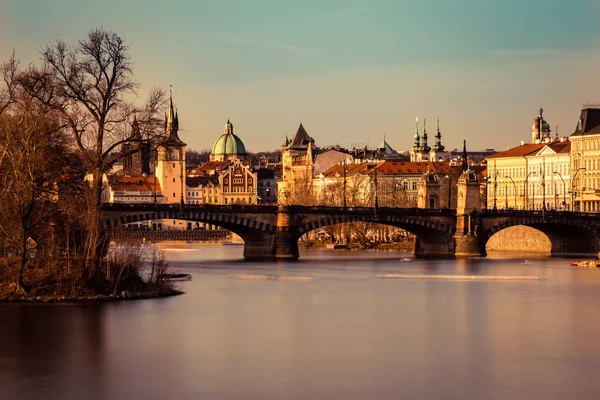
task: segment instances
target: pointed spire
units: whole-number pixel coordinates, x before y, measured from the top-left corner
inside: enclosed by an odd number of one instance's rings
[[[435,137],[436,139],[434,147],[433,146],[434,151],[443,151],[445,148],[446,147],[442,145],[441,140],[441,134],[439,124],[439,116],[437,119],[437,131]]]
[[[468,170],[467,155],[466,144],[466,140],[464,140],[463,142],[463,146],[462,163],[462,171],[466,171]]]
[[[170,85],[170,92],[169,105],[168,114],[166,118],[166,136],[169,137],[173,135],[177,135],[178,127],[178,122],[174,110],[172,95],[172,85]]]
[[[414,141],[412,149],[414,151],[418,151],[420,146],[420,139],[418,125],[418,117],[416,117],[415,120],[415,128]]]
[[[179,124],[178,113],[176,113],[173,103],[172,92],[172,85],[170,85],[169,107],[165,115],[165,136],[167,137],[166,142],[171,146],[183,146],[187,145],[178,137]]]
[[[428,137],[426,130],[426,119],[423,119],[423,122],[424,126],[422,139],[421,150],[425,152],[429,152],[430,150],[430,148],[427,143]]]

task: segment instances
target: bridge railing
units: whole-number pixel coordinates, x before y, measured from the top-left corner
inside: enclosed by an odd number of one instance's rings
[[[580,212],[552,210],[507,210],[499,209],[497,210],[489,209],[487,210],[482,210],[480,214],[487,216],[537,216],[544,217],[542,216],[553,217],[573,217],[600,218],[600,214],[598,213]]]
[[[134,211],[150,211],[154,212],[163,211],[209,211],[213,212],[218,211],[224,212],[275,213],[280,209],[290,212],[299,213],[323,213],[323,214],[344,212],[351,213],[373,213],[377,212],[382,214],[401,213],[404,215],[425,216],[439,215],[442,216],[452,216],[456,214],[456,210],[447,208],[439,209],[425,209],[413,207],[408,208],[388,207],[379,207],[351,206],[347,207],[339,206],[317,205],[310,206],[298,205],[279,206],[273,205],[243,205],[237,204],[227,205],[205,204],[166,204],[144,203],[104,203],[101,210],[108,211],[119,211],[123,212]]]
[[[330,213],[339,213],[340,211],[344,211],[352,213],[372,213],[376,212],[384,214],[389,213],[398,213],[400,212],[405,215],[421,215],[425,216],[438,215],[455,215],[456,211],[453,209],[443,208],[445,209],[425,209],[413,207],[408,208],[392,207],[378,207],[352,206],[345,207],[341,206],[313,205],[315,206],[290,205],[285,207],[285,209],[297,213],[321,213],[325,214]]]
[[[219,211],[254,212],[276,212],[278,208],[277,206],[262,205],[226,205],[204,204],[197,205],[193,204],[165,204],[143,203],[104,203],[102,206],[102,210],[107,211]]]

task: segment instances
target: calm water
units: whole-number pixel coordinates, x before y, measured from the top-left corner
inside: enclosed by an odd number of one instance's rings
[[[300,263],[242,264],[242,246],[166,246],[172,267],[193,274],[193,280],[179,285],[187,294],[175,298],[92,305],[0,305],[0,399],[447,399],[597,399],[600,393],[600,269],[571,269],[565,259],[523,257],[519,259],[413,260],[408,253],[328,251],[302,252]],[[536,276],[539,281],[466,281],[417,279],[381,279],[384,274],[433,275]],[[270,280],[248,280],[256,276],[270,276]]]

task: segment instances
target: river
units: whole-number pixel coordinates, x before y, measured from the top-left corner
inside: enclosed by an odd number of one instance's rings
[[[0,305],[0,399],[379,399],[596,399],[600,392],[600,269],[569,268],[567,259],[523,255],[506,258],[500,255],[474,259],[416,260],[408,253],[393,251],[302,250],[300,262],[243,263],[241,246],[167,246],[163,247],[172,268],[192,274],[194,280],[177,284],[187,294],[163,299],[83,305]],[[500,275],[514,280],[491,280]]]

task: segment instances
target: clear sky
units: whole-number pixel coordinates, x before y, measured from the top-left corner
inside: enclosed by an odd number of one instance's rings
[[[529,139],[532,122],[542,104],[547,122],[563,136],[571,134],[583,103],[600,102],[600,0],[168,0],[0,0],[0,59],[9,58],[13,48],[24,63],[39,62],[39,49],[59,37],[73,44],[99,25],[117,33],[130,43],[137,79],[142,85],[140,96],[152,87],[173,88],[174,100],[179,111],[181,136],[193,150],[209,149],[222,132],[228,117],[249,151],[273,150],[279,147],[287,134],[292,137],[301,121],[318,146],[337,144],[345,147],[380,144],[384,133],[394,149],[407,150],[412,142],[415,117],[426,118],[431,139],[434,133],[436,117],[440,117],[443,142],[449,149],[460,148],[464,137],[469,149],[505,148]]]

